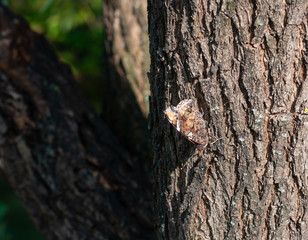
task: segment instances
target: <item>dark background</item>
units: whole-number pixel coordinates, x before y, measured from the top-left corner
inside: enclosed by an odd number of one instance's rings
[[[21,15],[26,18],[33,30],[44,35],[53,46],[59,57],[62,61],[70,65],[85,94],[90,101],[97,112],[100,112],[101,106],[101,97],[102,88],[101,84],[103,65],[103,32],[102,9],[102,0],[31,0],[0,0],[1,3],[9,7],[12,11]],[[0,240],[41,240],[46,239],[36,229],[27,213],[22,206],[14,192],[0,175]]]

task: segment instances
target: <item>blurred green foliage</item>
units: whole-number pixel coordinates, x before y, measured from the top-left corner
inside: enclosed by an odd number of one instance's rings
[[[102,0],[96,0],[13,0],[0,0],[1,3],[9,7],[12,11],[21,15],[26,18],[33,30],[46,36],[49,41],[53,46],[59,57],[62,61],[70,65],[76,78],[81,85],[86,95],[96,110],[100,113],[101,103],[101,83],[103,60],[103,32],[102,9]],[[34,227],[29,217],[14,194],[12,189],[0,178],[0,188],[1,192],[0,199],[0,240],[41,240],[45,239]]]
[[[83,90],[97,112],[100,112],[101,106],[101,83],[103,60],[103,31],[102,8],[102,0],[68,0],[64,1],[60,0],[5,0],[10,9],[26,18],[33,30],[46,36],[49,41],[53,46],[61,60],[70,65],[77,80],[81,85]]]
[[[0,203],[0,239],[9,240],[10,238],[10,236],[8,232],[7,231],[6,223],[4,218],[7,212],[7,205],[5,203],[1,202]],[[0,184],[1,186],[1,182]],[[2,191],[2,188],[1,189]]]
[[[0,202],[0,239],[3,240],[45,240],[44,236],[36,230],[28,214],[21,205],[18,199],[13,191],[4,180],[1,179],[0,184],[1,193]]]

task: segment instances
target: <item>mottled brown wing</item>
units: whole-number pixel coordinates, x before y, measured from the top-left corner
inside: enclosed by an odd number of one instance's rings
[[[169,107],[165,110],[165,114],[169,122],[176,128],[177,126],[177,119],[178,115],[176,111],[170,107]]]
[[[194,105],[192,101],[187,101],[185,105],[184,103],[178,110],[178,122],[177,124],[180,132],[192,142],[198,144],[206,145],[208,142],[208,133],[206,128],[206,124],[203,118],[202,119],[202,115]]]

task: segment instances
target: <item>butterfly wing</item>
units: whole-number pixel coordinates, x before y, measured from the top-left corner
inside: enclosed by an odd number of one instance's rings
[[[194,105],[192,101],[193,100],[189,100],[178,109],[177,125],[179,129],[180,132],[192,142],[198,144],[206,145],[208,142],[208,133],[206,128],[206,124],[203,118],[202,119],[202,115],[199,111]]]

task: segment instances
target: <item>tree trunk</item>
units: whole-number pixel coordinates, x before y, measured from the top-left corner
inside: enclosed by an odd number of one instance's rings
[[[151,63],[150,78],[152,100],[150,104],[152,132],[154,138],[155,218],[159,239],[258,239],[308,239],[308,141],[308,99],[307,8],[308,4],[307,0],[289,1],[198,1],[194,0],[181,2],[170,0],[162,2],[148,0]],[[208,129],[210,140],[209,145],[198,145],[191,143],[174,129],[164,115],[164,110],[171,105],[177,105],[182,99],[192,99],[202,113]]]
[[[82,95],[68,67],[59,62],[48,43],[43,37],[32,32],[24,20],[10,12],[7,8],[0,6],[0,166],[2,172],[15,190],[34,221],[38,227],[48,239],[148,239],[152,237],[151,216],[151,189],[147,180],[138,172],[129,155],[122,148],[91,108]]]
[[[150,94],[149,84],[147,76],[150,58],[149,54],[147,26],[147,20],[146,1],[142,0],[106,0],[104,3],[104,29],[105,35],[106,57],[107,62],[104,67],[105,75],[104,82],[103,105],[103,117],[107,124],[123,146],[138,160],[141,167],[146,165],[149,167],[152,163],[149,137],[147,127],[148,103],[148,97]]]

